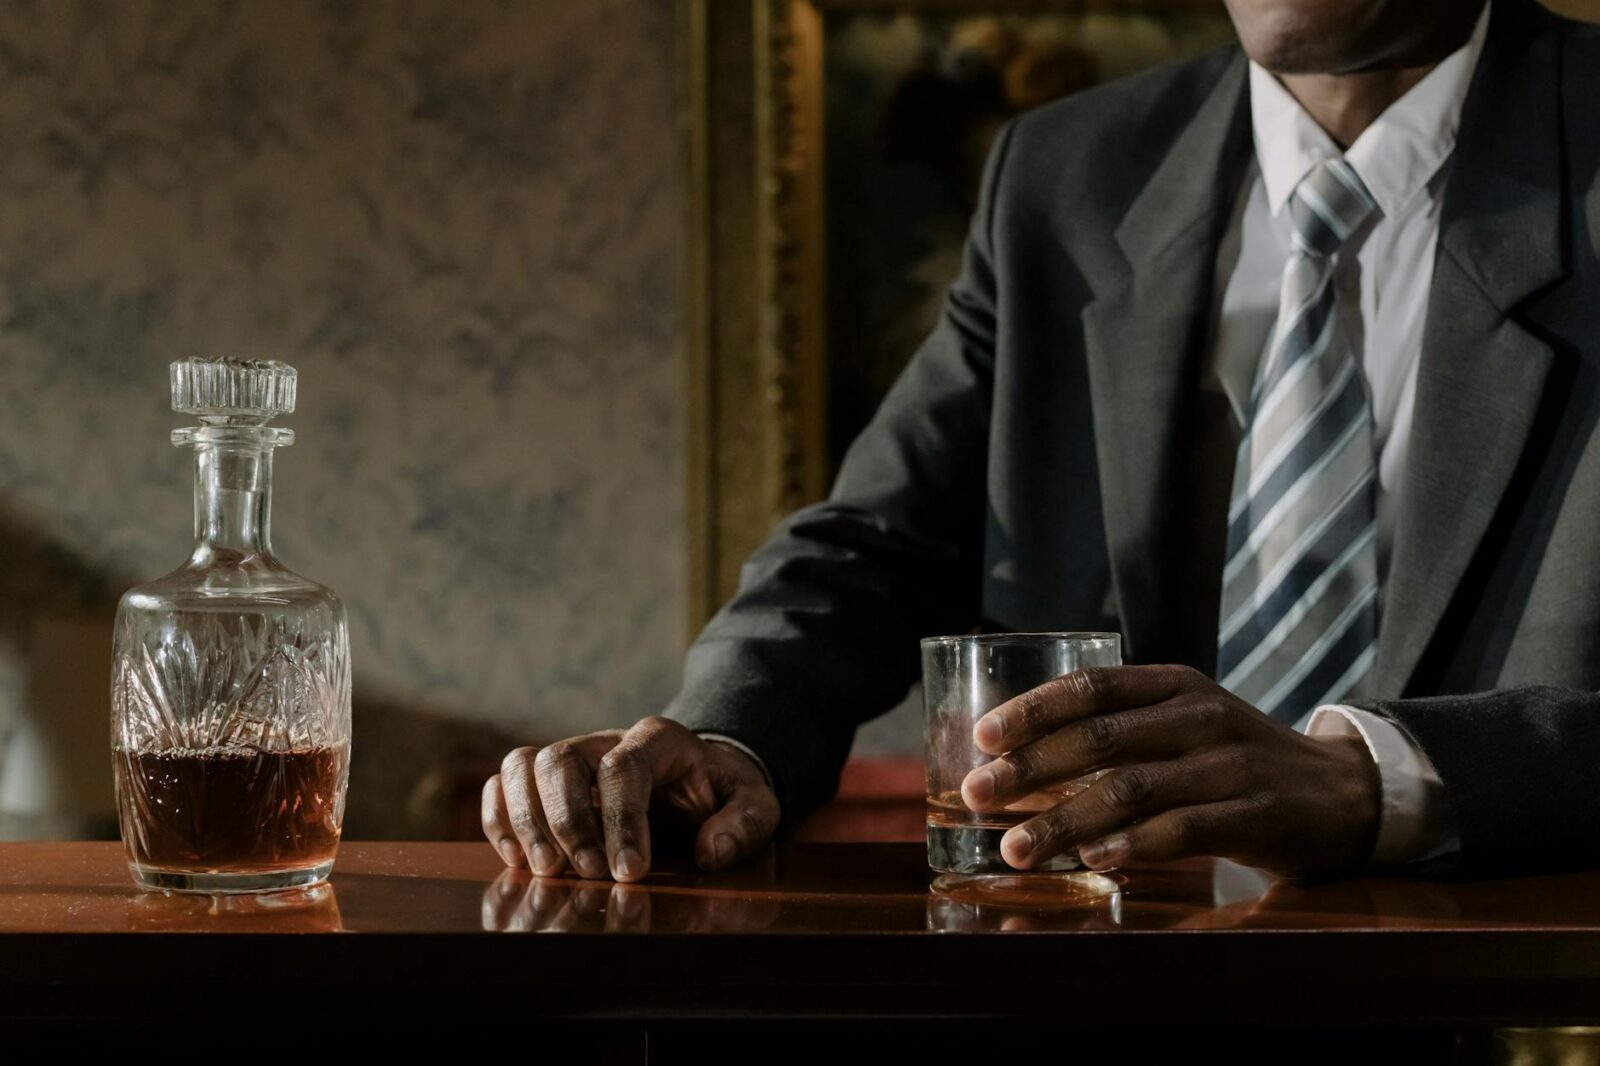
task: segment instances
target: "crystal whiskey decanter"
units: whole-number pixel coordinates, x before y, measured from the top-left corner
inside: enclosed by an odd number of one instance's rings
[[[195,544],[187,560],[170,574],[126,592],[118,607],[113,648],[112,735],[119,821],[133,877],[144,888],[212,893],[268,891],[319,882],[331,871],[344,817],[351,730],[351,682],[346,611],[334,592],[287,569],[272,553],[269,534],[273,450],[293,442],[293,432],[266,423],[295,409],[296,371],[282,362],[193,359],[171,364],[172,407],[201,423],[173,431],[173,444],[193,447],[195,458]]]

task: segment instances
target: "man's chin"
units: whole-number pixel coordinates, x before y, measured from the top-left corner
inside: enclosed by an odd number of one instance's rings
[[[1250,59],[1275,75],[1345,74],[1361,69],[1368,58],[1356,42],[1339,40],[1332,35],[1300,27],[1273,32],[1258,29],[1249,35],[1241,35],[1241,44]]]
[[[1390,48],[1383,35],[1374,33],[1384,13],[1384,4],[1370,0],[1357,3],[1329,3],[1324,0],[1302,0],[1292,3],[1281,0],[1229,0],[1229,12],[1246,55],[1274,74],[1346,74],[1372,66]]]

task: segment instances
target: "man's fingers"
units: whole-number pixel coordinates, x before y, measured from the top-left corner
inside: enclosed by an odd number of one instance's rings
[[[1179,760],[1138,764],[1114,769],[1087,789],[1008,831],[1001,841],[1001,855],[1013,868],[1030,869],[1077,845],[1093,841],[1145,819],[1173,810],[1235,798],[1249,784],[1248,770],[1240,751],[1222,750]]]
[[[599,761],[598,779],[605,846],[611,873],[620,882],[638,881],[648,871],[652,857],[648,820],[650,800],[655,790],[692,773],[704,742],[680,724],[661,717],[645,718],[626,733]]]
[[[531,747],[513,749],[504,759],[498,777],[500,798],[505,805],[507,818],[520,849],[535,873],[545,875],[557,874],[565,864],[565,859],[555,845],[539,798],[535,776],[538,749]],[[485,803],[486,809],[494,800],[486,786]]]
[[[703,824],[696,839],[695,852],[696,861],[701,868],[710,872],[721,871],[753,854],[769,842],[779,823],[779,806],[775,797],[767,787],[744,784],[736,787],[728,794],[725,804]]]
[[[525,865],[525,854],[512,826],[502,787],[500,774],[495,774],[486,781],[481,798],[481,824],[486,837],[509,868]]]
[[[535,774],[538,801],[542,804],[544,820],[557,844],[581,876],[593,879],[606,877],[607,867],[601,848],[600,820],[592,799],[595,769],[602,754],[617,742],[615,734],[558,742],[539,751],[535,761]]]
[[[1201,673],[1185,666],[1121,666],[1087,668],[1050,681],[995,707],[976,722],[973,739],[980,750],[999,755],[1054,731],[1067,723],[1098,714],[1158,704],[1186,690],[1214,684]]]
[[[1235,739],[1243,723],[1234,723],[1233,717],[1251,713],[1222,700],[1211,701],[1207,697],[1184,696],[1149,707],[1082,718],[1012,750],[969,773],[962,783],[962,800],[974,810],[995,810],[1035,792],[1107,767],[1174,758],[1190,752],[1214,748]]]
[[[484,831],[508,865],[520,865],[525,855],[537,875],[555,874],[570,866],[586,879],[613,877],[621,883],[644,878],[652,863],[651,807],[659,803],[670,816],[666,822],[685,821],[699,830],[698,856],[708,869],[722,868],[763,846],[778,824],[778,803],[769,786],[757,782],[761,767],[749,758],[705,741],[682,725],[660,717],[650,717],[626,731],[608,731],[562,741],[542,749],[520,748],[508,755],[498,775],[484,787],[481,815]]]
[[[1087,867],[1101,871],[1137,864],[1162,862],[1196,855],[1227,855],[1233,850],[1229,845],[1238,840],[1245,824],[1256,812],[1256,807],[1246,800],[1231,801],[1175,809],[1081,846],[1080,855]]]

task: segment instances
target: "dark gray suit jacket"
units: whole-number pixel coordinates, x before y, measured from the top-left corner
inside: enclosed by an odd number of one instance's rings
[[[1252,150],[1246,60],[1234,47],[1075,95],[1011,122],[993,149],[961,272],[939,323],[849,453],[829,500],[792,515],[746,565],[740,591],[692,647],[672,717],[740,739],[767,760],[790,826],[831,795],[857,725],[898,702],[919,673],[918,637],[984,628],[1023,630],[1104,629],[1123,632],[1127,661],[1214,667],[1224,523],[1237,427],[1208,364],[1217,254]],[[1468,96],[1446,189],[1409,448],[1370,704],[1418,741],[1440,773],[1460,831],[1462,864],[1482,869],[1588,864],[1600,860],[1600,149],[1600,34],[1517,0],[1499,0]]]

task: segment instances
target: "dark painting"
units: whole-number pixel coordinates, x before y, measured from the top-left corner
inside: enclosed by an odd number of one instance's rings
[[[1232,28],[1220,6],[1175,6],[1169,11],[980,15],[937,10],[893,13],[828,10],[824,20],[825,178],[827,270],[828,435],[831,471],[935,321],[945,289],[956,272],[987,149],[1000,124],[1018,112],[1117,77],[1231,41]]]

